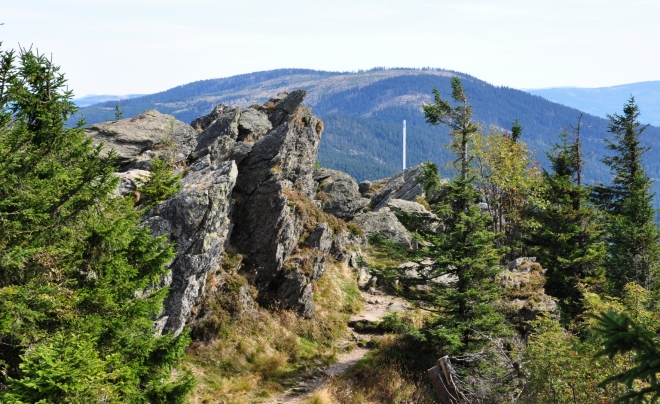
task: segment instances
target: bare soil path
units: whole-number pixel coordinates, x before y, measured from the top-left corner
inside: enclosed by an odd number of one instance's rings
[[[316,391],[327,387],[329,379],[343,374],[351,368],[369,352],[369,348],[357,346],[351,350],[338,355],[336,363],[322,370],[319,375],[305,380],[299,380],[297,386],[265,402],[267,404],[301,404]],[[382,320],[388,313],[410,310],[410,305],[403,299],[393,296],[379,293],[377,294],[361,291],[361,295],[365,302],[364,309],[361,313],[351,316],[350,322],[363,321],[374,322]],[[354,344],[360,341],[368,342],[374,334],[358,334],[353,330],[348,338],[338,343],[339,347]]]

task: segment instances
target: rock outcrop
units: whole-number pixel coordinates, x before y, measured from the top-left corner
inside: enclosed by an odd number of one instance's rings
[[[370,200],[361,196],[357,182],[349,175],[340,171],[321,168],[315,170],[313,177],[317,185],[317,190],[316,199],[320,201],[322,210],[337,217],[347,220],[351,219],[369,204]]]
[[[177,335],[181,332],[197,299],[204,289],[207,272],[215,268],[218,264],[230,232],[231,202],[231,195],[238,173],[236,165],[232,160],[216,166],[211,165],[194,167],[183,179],[181,191],[149,212],[144,224],[151,228],[154,236],[167,235],[170,241],[175,244],[177,255],[170,265],[171,277],[164,284],[170,286],[170,292],[165,302],[163,311],[157,321],[157,327],[164,332],[171,332]]]
[[[441,221],[437,215],[427,210],[422,204],[402,199],[388,199],[386,207],[392,211],[400,222],[410,231],[415,231],[429,233],[435,233],[441,231],[443,228]]]
[[[235,141],[242,142],[254,142],[258,140],[273,128],[266,114],[254,108],[246,108],[232,107],[220,104],[209,114],[194,120],[191,124],[194,129],[201,132],[197,138],[198,145],[196,149],[201,150],[206,148],[219,139],[228,138]]]
[[[234,193],[236,208],[234,216],[235,229],[231,241],[245,257],[244,271],[264,297],[273,294],[281,301],[293,302],[292,296],[300,296],[300,302],[286,306],[295,306],[303,314],[309,315],[313,309],[313,302],[310,297],[311,288],[309,276],[297,269],[293,271],[283,271],[284,264],[299,243],[304,231],[305,217],[289,199],[296,197],[309,200],[313,196],[315,187],[312,175],[323,128],[322,122],[312,114],[310,109],[301,105],[305,92],[300,90],[270,100],[260,112],[264,114],[274,126],[269,133],[256,141],[248,154],[239,165],[239,173]]]
[[[254,308],[251,292],[256,290],[257,300],[295,311],[306,317],[314,313],[313,285],[325,272],[328,256],[344,262],[351,261],[348,245],[363,243],[364,239],[338,219],[323,212],[319,207],[340,217],[351,218],[370,201],[361,196],[354,180],[346,174],[329,170],[318,170],[315,179],[314,168],[324,123],[302,105],[306,92],[301,90],[291,93],[280,93],[262,106],[243,108],[219,105],[209,114],[194,120],[190,126],[155,111],[147,111],[133,118],[90,126],[86,131],[96,144],[102,142],[118,154],[121,167],[117,197],[136,192],[140,177],[148,176],[151,158],[160,157],[183,174],[181,191],[144,214],[144,223],[156,236],[165,235],[175,246],[177,255],[169,265],[171,273],[158,287],[170,286],[170,291],[156,323],[158,331],[179,334],[194,312],[195,326],[199,331],[212,305],[198,306],[208,278],[210,298],[221,302],[224,291],[231,290],[239,278],[246,282],[238,289],[236,313],[250,313]],[[228,272],[223,267],[223,252],[229,246],[239,265]],[[329,191],[327,201],[313,201],[320,182]]]
[[[524,323],[525,327],[530,328],[529,322],[535,319],[539,312],[544,312],[552,314],[558,314],[558,307],[556,301],[545,294],[544,286],[546,281],[544,275],[546,271],[536,261],[536,257],[521,257],[509,263],[503,271],[498,276],[498,281],[505,291],[505,298],[508,300],[507,305],[520,322]]]
[[[91,137],[93,144],[105,143],[107,150],[113,149],[117,154],[121,172],[134,169],[148,170],[150,159],[157,157],[174,164],[182,163],[196,146],[196,133],[193,128],[169,115],[162,114],[155,110],[148,110],[132,118],[105,122],[88,126],[86,130],[87,135]]]
[[[424,190],[417,180],[422,173],[422,164],[408,168],[398,173],[389,179],[385,185],[381,188],[372,196],[370,204],[374,212],[386,206],[391,199],[401,199],[409,201],[415,201],[418,196],[424,196]]]
[[[368,212],[355,217],[353,223],[357,224],[362,230],[367,239],[376,234],[380,235],[383,239],[392,241],[406,247],[410,247],[412,237],[403,225],[399,221],[393,212],[389,208],[385,207],[377,211]]]

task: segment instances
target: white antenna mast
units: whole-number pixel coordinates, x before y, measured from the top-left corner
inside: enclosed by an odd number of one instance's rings
[[[403,120],[403,168],[405,171],[406,167],[406,122],[407,121]]]

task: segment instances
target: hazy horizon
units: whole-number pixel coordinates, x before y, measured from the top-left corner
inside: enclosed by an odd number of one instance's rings
[[[74,94],[149,94],[189,82],[287,66],[335,71],[368,69],[377,66],[433,66],[467,73],[493,84],[523,89],[562,87],[602,87],[660,79],[656,66],[660,61],[660,55],[650,50],[660,46],[660,28],[655,21],[660,12],[660,3],[644,0],[619,1],[563,0],[551,2],[512,0],[491,1],[483,0],[450,1],[410,0],[406,1],[366,0],[359,2],[343,0],[325,4],[295,0],[238,2],[198,0],[177,1],[79,0],[26,0],[3,5],[0,30],[4,48],[32,45],[53,58],[66,74]]]

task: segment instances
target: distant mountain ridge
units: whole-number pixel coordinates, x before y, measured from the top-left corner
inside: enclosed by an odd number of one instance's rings
[[[476,119],[487,127],[509,128],[516,118],[524,128],[523,139],[533,149],[538,150],[536,157],[544,166],[547,160],[544,154],[557,140],[557,133],[576,124],[580,111],[516,89],[494,86],[467,74],[439,69],[376,69],[358,72],[330,72],[302,69],[278,69],[223,78],[200,81],[176,87],[163,92],[122,101],[121,106],[124,117],[130,117],[149,109],[156,109],[186,122],[208,113],[219,103],[247,106],[265,101],[275,93],[303,88],[309,92],[305,101],[326,124],[319,154],[322,166],[347,172],[359,180],[388,177],[402,168],[402,120],[407,120],[408,140],[408,165],[430,160],[443,165],[453,159],[445,145],[448,141],[446,128],[432,127],[425,123],[421,103],[432,100],[432,89],[437,88],[445,99],[451,96],[450,78],[455,75],[460,76],[470,98]],[[585,168],[587,178],[591,181],[609,182],[610,171],[598,160],[606,153],[604,139],[607,135],[607,120],[587,113],[583,119],[582,133],[585,151],[591,154],[590,161]],[[649,175],[658,179],[660,174],[660,128],[649,127],[642,140],[653,149],[645,156]],[[106,102],[79,110],[89,123],[114,119],[115,102]],[[623,106],[621,102],[611,113],[620,112]]]
[[[90,94],[82,97],[73,99],[74,103],[79,107],[85,107],[93,105],[104,102],[113,101],[115,102],[127,99],[141,97],[148,94],[137,94],[115,95],[100,95]]]
[[[649,123],[655,126],[660,126],[660,81],[647,81],[608,87],[594,88],[564,87],[525,90],[532,94],[541,96],[549,100],[578,109],[596,116],[605,118],[607,114],[613,114],[633,95],[641,111],[640,120],[644,123]]]

